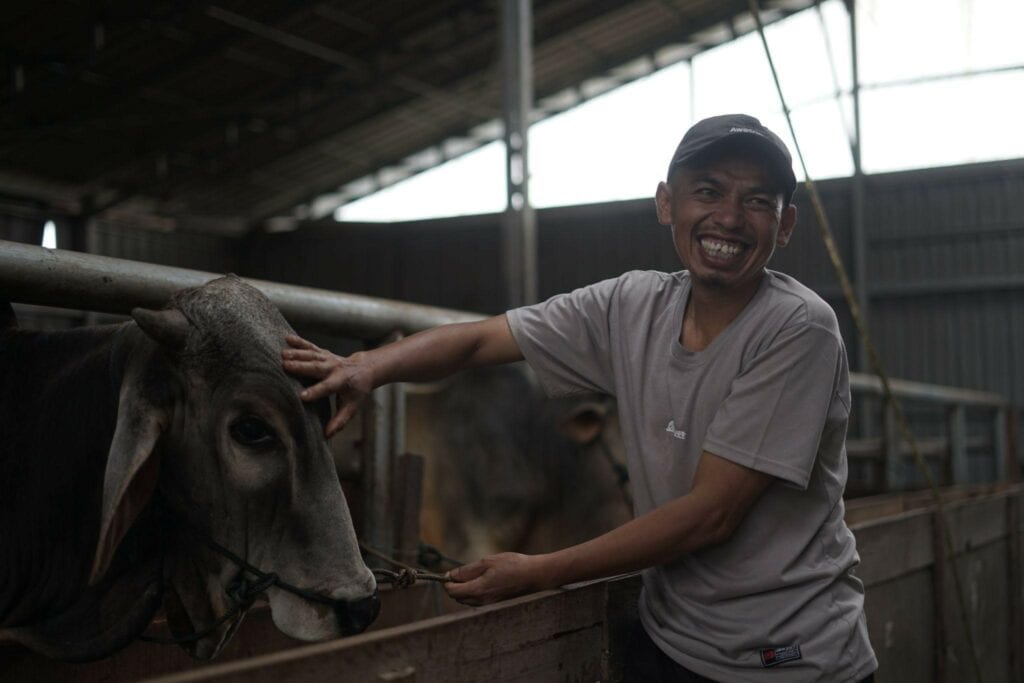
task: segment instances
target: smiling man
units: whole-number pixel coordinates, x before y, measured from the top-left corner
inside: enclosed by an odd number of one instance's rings
[[[433,380],[464,368],[526,359],[550,395],[600,391],[617,397],[636,512],[633,521],[585,543],[544,555],[498,554],[452,571],[448,593],[467,604],[483,604],[536,590],[629,571],[643,570],[640,616],[627,657],[627,681],[869,681],[877,664],[868,639],[863,609],[863,586],[851,572],[858,560],[853,536],[844,523],[842,495],[847,473],[845,438],[850,403],[846,355],[834,313],[818,296],[788,276],[765,269],[776,247],[786,245],[796,224],[792,160],[783,142],[751,116],[732,115],[704,119],[688,131],[673,155],[667,178],[656,190],[659,222],[671,227],[676,251],[685,269],[676,273],[636,271],[478,323],[440,327],[377,350],[340,358],[294,336],[284,354],[287,370],[321,380],[303,394],[310,401],[337,392],[340,406],[327,430],[339,430],[373,387],[399,380]]]

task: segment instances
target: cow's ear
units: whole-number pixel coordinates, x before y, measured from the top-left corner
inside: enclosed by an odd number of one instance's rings
[[[119,400],[118,418],[107,461],[104,477],[99,536],[89,581],[90,585],[96,583],[106,572],[122,539],[152,496],[156,486],[160,464],[156,448],[166,419],[165,412],[155,408],[134,389],[132,380],[129,374],[125,379]]]
[[[192,325],[181,311],[173,308],[156,311],[142,308],[134,308],[131,313],[134,320],[148,336],[162,345],[174,351],[179,351],[184,348]]]
[[[606,406],[596,402],[586,402],[574,406],[568,411],[559,424],[559,431],[577,444],[584,445],[591,443],[601,435],[607,422],[608,410]]]

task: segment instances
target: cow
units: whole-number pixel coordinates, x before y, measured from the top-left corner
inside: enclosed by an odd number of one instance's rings
[[[407,450],[425,456],[424,507],[421,527],[424,540],[454,558],[467,561],[505,550],[530,553],[547,552],[588,540],[631,519],[632,504],[613,401],[607,397],[589,395],[559,399],[546,398],[525,363],[502,367],[474,369],[432,386],[409,385],[407,424]]]
[[[361,558],[350,514],[322,431],[328,405],[305,406],[299,398],[300,383],[281,369],[280,352],[291,329],[277,309],[257,290],[232,275],[175,294],[166,310],[134,309],[131,322],[48,333],[18,330],[9,304],[0,303],[0,553],[0,635],[50,657],[74,661],[103,658],[142,634],[162,604],[171,633],[195,659],[210,660],[225,646],[256,594],[266,595],[275,625],[290,637],[310,641],[360,632],[375,618],[379,607],[374,577]]]

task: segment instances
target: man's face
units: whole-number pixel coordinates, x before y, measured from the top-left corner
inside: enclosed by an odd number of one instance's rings
[[[759,285],[764,268],[777,246],[787,245],[796,221],[796,209],[792,205],[783,207],[783,194],[765,162],[755,156],[731,154],[711,160],[697,167],[677,169],[669,183],[659,183],[656,200],[659,222],[672,227],[676,252],[696,283],[726,292],[749,293]]]

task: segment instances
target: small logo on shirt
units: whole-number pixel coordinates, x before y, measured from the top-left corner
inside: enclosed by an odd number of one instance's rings
[[[772,667],[788,661],[798,660],[802,658],[800,647],[797,645],[791,645],[791,646],[760,649],[760,656],[763,668]]]
[[[665,431],[670,433],[676,438],[682,440],[686,440],[687,436],[686,432],[681,430],[677,430],[675,426],[674,420],[670,420],[665,429]]]

